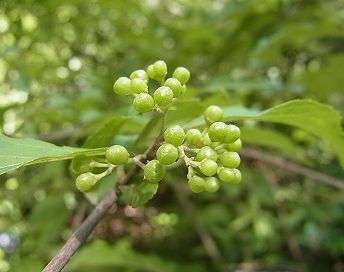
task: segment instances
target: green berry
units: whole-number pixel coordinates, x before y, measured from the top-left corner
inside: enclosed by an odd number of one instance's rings
[[[132,92],[137,93],[147,93],[148,91],[148,86],[146,82],[140,78],[135,78],[131,80],[131,88]]]
[[[205,184],[204,189],[206,192],[210,192],[213,193],[219,190],[220,186],[220,182],[218,178],[214,177],[209,177],[205,178]]]
[[[237,169],[228,168],[224,167],[221,167],[218,171],[218,175],[219,179],[223,181],[225,183],[233,184],[237,184],[240,183],[241,179],[241,172]]]
[[[166,142],[172,144],[177,147],[184,143],[185,138],[185,134],[184,130],[181,126],[177,125],[174,126],[171,126],[166,129],[164,133],[164,138]]]
[[[165,86],[169,87],[172,91],[174,95],[174,97],[177,97],[181,95],[183,91],[183,88],[181,84],[177,79],[173,78],[169,78],[165,81],[164,86]]]
[[[113,145],[106,150],[105,156],[108,162],[109,161],[111,164],[116,165],[120,165],[125,164],[127,163],[129,158],[129,154],[126,148],[120,145]]]
[[[204,119],[209,123],[213,123],[221,120],[222,119],[224,114],[222,109],[218,106],[214,105],[209,105],[211,106],[208,106],[204,113]]]
[[[220,160],[223,165],[224,166],[230,168],[237,168],[240,164],[240,157],[238,153],[234,152],[225,152],[220,156]]]
[[[121,95],[130,95],[132,94],[131,85],[131,81],[129,78],[125,77],[121,77],[117,79],[113,86],[113,89],[116,94]]]
[[[94,186],[97,181],[97,180],[94,174],[90,172],[89,172],[79,175],[76,179],[75,184],[77,189],[82,192],[85,192],[89,190]]]
[[[160,79],[165,77],[167,73],[167,66],[165,62],[161,60],[157,61],[153,64],[153,69],[155,77],[156,77]]]
[[[188,180],[188,184],[191,191],[195,193],[199,193],[204,191],[205,187],[205,181],[204,179],[200,177],[195,175]]]
[[[203,141],[204,145],[208,146],[212,146],[213,143],[209,137],[208,133],[206,133],[203,137]]]
[[[199,168],[202,173],[207,176],[212,176],[217,173],[217,170],[218,166],[216,162],[210,159],[205,159],[200,163]]]
[[[146,93],[140,93],[134,98],[133,105],[134,109],[139,112],[148,112],[152,110],[155,104],[154,101],[153,97]]]
[[[165,107],[169,105],[172,102],[173,98],[173,93],[171,89],[169,87],[163,86],[164,87],[159,87],[154,93],[153,95],[155,103],[159,106],[161,107]]]
[[[147,71],[141,70],[137,70],[133,72],[130,75],[130,79],[133,80],[134,78],[138,78],[143,80],[143,81],[147,83],[148,81],[148,76],[146,72]]]
[[[241,139],[237,139],[235,142],[228,144],[225,145],[225,149],[229,150],[230,151],[236,152],[240,151],[242,147],[242,143]]]
[[[239,139],[241,134],[240,129],[236,126],[231,124],[227,126],[227,133],[226,137],[224,141],[227,143],[232,143]]]
[[[215,123],[211,124],[208,130],[208,134],[211,141],[216,142],[224,142],[228,133],[228,128],[226,124],[222,122],[213,122]]]
[[[165,165],[169,165],[173,163],[177,160],[179,155],[178,150],[174,145],[167,143],[165,143],[159,147],[157,151],[156,156],[159,162]]]
[[[190,74],[189,70],[183,67],[180,67],[176,68],[173,74],[173,77],[177,79],[182,85],[186,84],[189,80],[190,78]]]
[[[191,146],[195,146],[199,144],[201,142],[202,138],[202,133],[197,129],[189,129],[186,133],[186,135],[185,140],[187,144]]]
[[[147,74],[149,78],[157,80],[155,79],[157,78],[154,71],[153,65],[149,65],[147,68]]]
[[[92,162],[92,158],[84,155],[78,155],[73,158],[71,165],[71,170],[72,170],[74,174],[80,174],[84,173],[89,172],[93,169],[92,168],[90,164]]]
[[[200,149],[201,150],[197,153],[196,157],[196,161],[201,161],[207,158],[208,159],[215,161],[217,161],[217,155],[216,151],[215,151],[211,148],[207,146],[205,146]]]
[[[144,176],[148,181],[156,183],[160,181],[164,178],[166,174],[166,170],[164,165],[162,164],[157,160],[151,160],[153,161],[149,161],[144,167]]]

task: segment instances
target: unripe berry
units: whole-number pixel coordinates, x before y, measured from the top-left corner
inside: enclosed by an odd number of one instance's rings
[[[206,192],[210,192],[213,193],[219,190],[220,186],[220,182],[218,178],[214,177],[209,177],[205,178],[205,184],[204,189]]]
[[[147,74],[149,78],[157,80],[155,79],[157,78],[154,71],[153,65],[149,65],[147,68]]]
[[[225,149],[229,150],[230,151],[236,152],[240,151],[242,147],[242,143],[241,139],[236,140],[235,142],[228,144],[225,145]]]
[[[184,143],[185,135],[184,129],[180,126],[178,125],[174,125],[167,128],[164,133],[164,138],[166,142],[172,144],[177,147]]]
[[[215,161],[217,160],[217,155],[216,151],[215,151],[211,148],[207,146],[205,146],[200,149],[201,150],[197,153],[196,157],[196,161],[201,161],[207,158],[208,159]]]
[[[167,73],[167,66],[165,62],[161,60],[157,61],[153,64],[153,69],[155,77],[161,79],[165,77]]]
[[[173,98],[173,93],[171,89],[169,87],[163,86],[164,87],[159,87],[154,93],[153,95],[155,103],[159,106],[161,107],[165,107],[169,105],[172,102]]]
[[[219,179],[223,181],[225,183],[233,184],[237,184],[240,183],[241,179],[241,172],[237,169],[228,168],[224,167],[221,167],[218,171],[218,175]]]
[[[222,119],[224,114],[222,109],[219,106],[213,105],[209,106],[208,106],[204,113],[204,117],[207,122],[209,123],[213,123],[221,120]]]
[[[191,191],[195,193],[199,193],[204,191],[205,187],[205,181],[204,179],[200,177],[195,175],[196,176],[192,176],[188,181],[188,184]]]
[[[216,142],[224,142],[228,133],[228,129],[226,124],[222,122],[216,122],[212,124],[211,124],[208,130],[208,134],[211,141]]]
[[[213,143],[209,137],[208,133],[206,133],[205,135],[204,133],[203,140],[204,145],[208,146],[212,146]]]
[[[121,95],[130,95],[133,93],[131,89],[131,81],[129,78],[125,77],[121,77],[117,79],[113,86],[113,89],[116,94]]]
[[[174,97],[177,97],[181,95],[183,90],[183,88],[180,82],[175,78],[168,78],[163,85],[168,87],[172,90]]]
[[[153,97],[146,93],[140,93],[134,98],[133,105],[134,109],[139,112],[148,112],[152,110],[155,104],[154,101]]]
[[[120,145],[113,145],[106,150],[105,156],[108,162],[109,161],[111,164],[116,165],[120,165],[125,164],[127,163],[129,158],[129,154],[126,148]]]
[[[199,168],[202,173],[207,176],[212,176],[216,174],[217,172],[218,165],[217,164],[215,161],[209,159],[205,159],[200,163]]]
[[[157,151],[156,156],[159,162],[165,165],[169,165],[173,163],[177,160],[179,155],[178,150],[174,145],[167,143],[165,143],[159,147]]]
[[[179,81],[182,85],[186,84],[189,80],[190,76],[190,74],[189,70],[183,67],[179,67],[177,68],[176,68],[173,74],[173,77],[179,80]]]
[[[165,177],[166,171],[165,166],[162,164],[157,160],[154,160],[150,161],[145,165],[143,169],[144,171],[144,176],[148,181],[156,183],[160,181]]]
[[[240,157],[238,153],[234,152],[225,152],[220,156],[220,160],[223,165],[224,166],[230,168],[237,168],[240,164]]]
[[[130,75],[130,79],[133,80],[134,78],[138,78],[143,80],[143,81],[147,83],[148,81],[148,76],[146,72],[146,71],[139,69],[141,70],[137,70],[131,73]]]
[[[131,89],[133,93],[147,93],[148,91],[148,86],[145,81],[140,78],[135,78],[131,80]]]
[[[202,133],[197,129],[190,129],[186,132],[186,136],[185,140],[188,145],[195,146],[199,144],[201,142],[202,138]]]
[[[94,186],[97,181],[97,180],[94,174],[90,172],[89,172],[79,175],[76,179],[75,184],[77,189],[82,192],[85,192],[89,190]]]
[[[227,134],[225,139],[224,142],[228,143],[232,143],[239,139],[241,134],[240,129],[236,126],[232,124],[231,124],[227,126]]]

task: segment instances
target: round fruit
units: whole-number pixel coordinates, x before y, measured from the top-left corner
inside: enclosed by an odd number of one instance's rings
[[[235,175],[235,179],[234,183],[237,184],[239,184],[241,182],[242,176],[241,171],[237,169],[234,169]]]
[[[181,126],[177,125],[174,126],[171,126],[166,129],[164,133],[164,138],[166,142],[172,144],[177,147],[184,143],[185,138],[185,134],[184,130]]]
[[[201,142],[202,138],[202,133],[197,129],[189,129],[186,133],[186,135],[185,140],[187,144],[193,146],[197,145]]]
[[[94,174],[90,172],[89,172],[79,175],[76,179],[75,184],[77,189],[82,192],[85,192],[91,189],[95,184],[97,180]]]
[[[227,126],[227,135],[225,139],[225,142],[228,143],[232,143],[239,139],[241,134],[240,129],[236,126],[231,124]]]
[[[215,123],[211,124],[208,130],[208,134],[211,141],[216,142],[224,142],[224,139],[225,141],[227,135],[228,129],[226,124],[222,122],[213,122]]]
[[[236,152],[225,152],[220,156],[220,160],[223,165],[224,166],[230,168],[237,168],[240,164],[240,157],[238,153]]]
[[[198,176],[193,176],[188,180],[188,184],[191,191],[195,193],[199,193],[204,191],[205,187],[205,180],[202,178]]]
[[[149,65],[147,68],[147,73],[148,77],[152,79],[156,79],[157,78],[154,71],[153,65]]]
[[[225,183],[234,184],[240,183],[241,179],[241,172],[237,169],[228,168],[224,167],[221,167],[218,172],[218,176],[220,180],[221,180]]]
[[[153,161],[149,161],[144,167],[144,176],[148,181],[156,183],[160,181],[165,177],[166,171],[165,166],[162,164],[157,160],[151,160]]]
[[[204,145],[209,146],[211,146],[213,143],[209,137],[208,133],[206,133],[203,137],[203,141]]]
[[[147,93],[148,91],[148,86],[146,82],[140,78],[135,78],[131,80],[131,88],[132,92],[137,93]]]
[[[143,80],[143,81],[147,83],[148,81],[148,76],[146,72],[147,71],[141,70],[137,70],[133,72],[130,75],[130,79],[133,80],[134,78],[138,78]]]
[[[208,159],[215,161],[217,160],[217,153],[211,148],[207,146],[203,146],[199,151],[196,156],[196,161],[201,161],[207,158]]]
[[[174,95],[174,97],[177,97],[181,95],[183,90],[183,88],[180,82],[175,78],[169,78],[165,81],[164,86],[165,86],[169,87],[172,91]]]
[[[130,95],[132,94],[131,85],[131,81],[129,78],[125,77],[121,77],[117,79],[113,86],[113,89],[116,94],[121,95]]]
[[[218,106],[214,105],[209,105],[211,106],[208,106],[204,113],[204,117],[207,122],[209,123],[213,123],[221,120],[222,119],[224,114],[222,109]]]
[[[177,160],[179,155],[178,150],[174,145],[167,143],[165,143],[159,147],[157,151],[156,156],[159,162],[165,165],[169,165],[173,163]]]
[[[186,84],[189,80],[190,76],[190,74],[189,70],[183,67],[180,67],[176,68],[173,74],[173,77],[177,79],[182,85]]]
[[[154,101],[153,97],[146,93],[140,93],[134,98],[133,105],[135,110],[139,112],[148,112],[152,110],[155,104]]]
[[[225,145],[225,149],[229,150],[230,151],[236,152],[240,151],[242,147],[242,143],[241,139],[236,140],[235,142],[228,144]]]
[[[206,178],[205,179],[205,184],[204,189],[205,191],[213,193],[219,190],[220,186],[220,182],[218,178],[214,177],[208,177]]]
[[[92,168],[90,165],[91,161],[92,163],[92,158],[84,155],[78,155],[73,158],[71,165],[71,170],[72,170],[74,174],[79,174],[89,172],[93,169]]]
[[[127,163],[129,158],[129,154],[126,148],[120,145],[113,145],[106,150],[105,156],[108,162],[109,161],[111,164],[116,165],[120,165],[125,164]]]
[[[202,173],[207,176],[214,176],[212,175],[216,174],[218,166],[216,162],[210,159],[205,159],[200,163],[199,168]]]
[[[169,87],[163,86],[164,87],[159,87],[154,93],[153,95],[155,103],[159,106],[161,107],[165,107],[169,105],[172,102],[173,98],[173,93],[171,89]]]
[[[155,77],[160,78],[158,79],[163,78],[166,76],[167,72],[167,66],[165,62],[161,60],[157,61],[153,64],[153,69]]]

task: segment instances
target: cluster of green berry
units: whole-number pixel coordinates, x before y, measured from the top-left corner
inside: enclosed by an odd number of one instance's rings
[[[219,106],[211,105],[204,111],[204,118],[207,124],[202,132],[196,128],[191,128],[186,131],[179,125],[170,126],[163,133],[164,141],[158,148],[154,158],[144,164],[136,157],[131,157],[126,148],[120,145],[115,145],[108,148],[105,153],[105,158],[92,158],[82,155],[73,159],[71,166],[72,172],[77,175],[76,186],[80,191],[87,192],[103,177],[110,174],[116,166],[130,163],[134,163],[143,168],[144,178],[149,182],[157,183],[165,177],[167,166],[177,162],[184,162],[188,168],[188,184],[191,190],[196,193],[204,192],[216,192],[222,183],[236,184],[241,182],[241,173],[237,168],[240,164],[240,157],[237,152],[241,149],[240,129],[232,123],[228,125],[221,121],[225,114]],[[114,92],[120,95],[134,95],[133,108],[139,112],[145,112],[156,110],[163,114],[167,114],[167,108],[171,105],[172,101],[181,95],[186,91],[186,84],[190,77],[190,73],[185,67],[178,67],[173,73],[173,77],[165,80],[167,73],[167,66],[165,62],[160,60],[148,66],[147,70],[137,70],[132,73],[129,78],[121,77],[114,83]],[[152,97],[148,92],[148,78],[154,79],[159,82],[161,86],[155,90]],[[99,172],[98,168],[105,168],[106,170]]]
[[[167,66],[165,62],[160,60],[148,66],[147,70],[137,70],[130,74],[129,78],[123,77],[118,78],[114,84],[113,89],[116,94],[121,95],[130,95],[134,96],[133,105],[134,109],[139,112],[147,112],[159,109],[163,109],[170,105],[174,99],[183,94],[186,90],[185,84],[187,83],[190,77],[190,73],[185,67],[179,67],[175,69],[172,77],[165,80],[167,73]],[[158,81],[161,86],[156,89],[152,95],[149,94],[148,82],[149,78]]]
[[[241,149],[242,145],[240,138],[240,129],[236,126],[232,124],[228,125],[220,121],[223,117],[223,111],[219,106],[212,105],[207,108],[204,114],[205,119],[208,125],[203,132],[195,128],[190,129],[185,132],[181,126],[175,125],[167,128],[164,133],[164,138],[165,142],[158,148],[155,159],[147,163],[144,168],[144,175],[147,180],[153,182],[158,182],[164,178],[166,171],[165,167],[177,161],[178,159],[183,160],[188,167],[188,183],[191,190],[196,193],[205,192],[216,192],[220,187],[221,181],[225,183],[234,184],[240,183],[241,179],[241,173],[237,168],[240,164],[240,157],[237,152]]]

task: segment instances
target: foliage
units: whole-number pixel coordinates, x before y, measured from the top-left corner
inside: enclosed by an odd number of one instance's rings
[[[275,156],[281,156],[343,180],[344,148],[341,116],[344,112],[343,68],[343,2],[338,0],[320,1],[283,0],[253,1],[182,0],[174,1],[134,1],[114,0],[85,1],[49,0],[42,2],[32,0],[18,1],[6,0],[0,2],[0,133],[0,213],[0,271],[39,271],[55,253],[93,206],[117,180],[113,174],[102,181],[93,192],[83,194],[77,191],[66,160],[80,154],[103,155],[107,147],[113,144],[124,145],[135,154],[141,153],[152,141],[160,129],[161,118],[150,113],[138,114],[129,105],[130,99],[113,95],[112,86],[116,78],[146,66],[156,59],[163,59],[173,68],[184,64],[191,72],[190,87],[186,95],[177,102],[167,116],[167,125],[181,124],[188,127],[203,125],[203,119],[198,118],[208,105],[215,104],[225,108],[226,120],[241,125],[243,146],[258,149]],[[284,268],[293,271],[338,271],[343,264],[344,246],[343,216],[344,208],[344,194],[336,189],[322,185],[311,179],[245,157],[242,164],[243,182],[239,187],[224,187],[215,194],[194,195],[189,192],[186,182],[186,167],[171,168],[158,190],[157,185],[145,186],[140,179],[124,189],[128,193],[120,201],[116,214],[109,213],[98,226],[89,241],[75,256],[65,271],[83,271],[85,267],[103,271],[112,271],[116,268],[127,271],[234,271],[243,263],[250,263],[253,270],[263,266],[267,271]],[[202,242],[210,236],[219,251],[218,257]],[[19,167],[49,161],[50,163]]]

